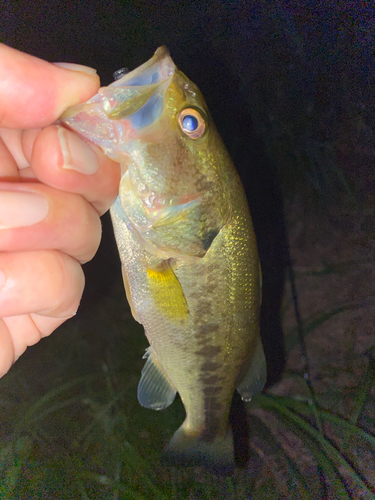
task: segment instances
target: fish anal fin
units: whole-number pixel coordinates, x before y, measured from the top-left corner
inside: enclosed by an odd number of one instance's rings
[[[256,343],[256,347],[250,362],[250,368],[237,388],[237,389],[243,400],[248,402],[256,393],[261,392],[266,382],[267,376],[267,368],[263,348],[260,337],[259,337]]]
[[[141,379],[139,383],[137,393],[139,402],[142,406],[156,410],[160,410],[166,408],[174,401],[176,394],[176,390],[167,375],[161,363],[158,361],[152,348],[148,348],[144,357],[144,358],[148,357],[142,372]]]

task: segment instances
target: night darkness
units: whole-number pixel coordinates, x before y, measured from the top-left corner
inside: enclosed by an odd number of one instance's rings
[[[341,183],[341,175],[320,168],[319,157],[312,171],[305,165],[307,154],[299,154],[309,136],[324,144],[332,139],[332,130],[340,128],[347,118],[348,103],[354,94],[366,104],[367,117],[375,117],[375,104],[371,89],[374,82],[374,35],[371,22],[374,12],[365,2],[321,2],[321,7],[310,7],[320,2],[277,1],[267,8],[267,2],[212,1],[206,2],[115,1],[111,2],[28,2],[4,2],[5,9],[1,15],[0,40],[8,45],[52,62],[74,62],[96,68],[103,86],[111,83],[114,71],[122,67],[133,69],[150,58],[158,46],[167,45],[175,64],[201,89],[216,125],[235,163],[245,188],[257,237],[263,276],[263,300],[261,318],[261,333],[267,361],[269,386],[280,378],[286,360],[280,314],[289,257],[283,201],[298,190],[306,194],[307,204],[334,197],[348,186],[354,190],[358,184],[361,192],[374,190],[374,176],[370,174],[371,167],[362,169],[360,184],[350,167],[343,167],[345,182]],[[120,266],[109,217],[107,213],[103,218],[103,239],[96,258],[84,266],[87,283],[79,313],[85,317],[113,293],[120,281]],[[247,429],[241,427],[243,408],[236,400],[232,420],[238,420],[240,449]],[[275,123],[291,123],[288,132],[275,134]],[[97,344],[106,349],[105,338]],[[248,453],[247,449],[238,451],[239,456]],[[342,81],[349,81],[343,92]]]

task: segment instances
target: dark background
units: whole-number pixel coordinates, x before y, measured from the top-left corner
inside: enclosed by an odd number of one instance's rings
[[[363,166],[359,176],[352,164],[343,168],[339,159],[353,148],[353,134],[360,134],[365,143],[373,140],[372,120],[375,109],[372,86],[374,82],[374,56],[373,7],[367,2],[334,1],[320,2],[244,2],[212,0],[208,2],[158,2],[152,1],[104,2],[5,2],[1,21],[2,41],[13,47],[51,61],[75,62],[96,68],[104,86],[112,81],[112,72],[124,66],[131,69],[148,60],[159,45],[167,45],[176,64],[200,87],[219,130],[233,158],[245,186],[257,236],[263,273],[262,333],[269,370],[269,382],[275,381],[283,368],[284,356],[279,312],[288,257],[282,197],[301,193],[307,204],[355,189],[359,182],[360,190],[373,188],[369,166]],[[85,267],[87,284],[80,310],[91,308],[109,294],[119,276],[119,262],[108,215],[103,217],[103,240],[97,257]]]
[[[306,233],[309,241],[318,233],[310,230],[322,224],[327,230],[308,254],[306,262],[314,261],[314,252],[322,253],[326,265],[336,261],[331,254],[347,244],[348,229],[346,225],[338,246],[330,245],[331,232],[341,224],[334,214],[346,215],[343,200],[350,200],[360,215],[364,203],[372,207],[375,184],[374,163],[374,91],[375,7],[372,2],[343,0],[318,2],[276,0],[272,2],[227,0],[158,2],[150,1],[98,2],[3,1],[0,7],[0,39],[6,44],[50,61],[76,62],[96,68],[104,86],[111,82],[113,72],[123,66],[133,69],[150,58],[158,46],[166,43],[177,66],[199,86],[244,183],[257,235],[264,280],[261,331],[268,363],[269,385],[278,379],[284,363],[280,308],[289,256],[283,210],[294,223],[291,233]],[[158,467],[159,453],[183,418],[183,407],[178,400],[164,412],[146,411],[136,401],[136,389],[143,363],[141,358],[147,343],[140,326],[131,317],[125,300],[118,257],[108,214],[103,217],[103,239],[96,258],[84,266],[87,284],[78,314],[55,333],[29,349],[2,380],[0,404],[0,490],[6,484],[9,498],[82,498],[81,484],[85,484],[86,498],[98,498],[105,489],[113,499],[117,478],[145,498],[220,498],[223,482],[196,473],[176,475]],[[252,410],[250,433],[265,467],[263,487],[256,470],[257,459],[252,458],[244,481],[236,476],[238,499],[243,485],[261,498],[280,498],[282,456],[278,442],[273,443],[273,435],[281,436],[282,411],[276,424],[268,412],[263,423],[259,419],[269,398],[262,397]],[[314,498],[325,498],[321,470],[308,468],[301,480]],[[325,356],[339,359],[346,332],[339,323],[336,351],[329,351],[332,331],[323,335]],[[305,316],[309,313],[308,302],[316,294],[325,301],[324,289],[307,294],[311,281],[299,288],[304,296]],[[368,234],[363,234],[365,248],[374,248],[373,209],[368,214]],[[249,441],[241,424],[241,405],[237,406],[238,421],[234,427],[244,447]],[[351,284],[353,291],[365,294],[362,274]],[[285,462],[282,477],[289,481],[293,475],[293,462]],[[327,401],[339,407],[331,393],[336,387],[329,377]],[[303,457],[303,448],[310,445],[295,440],[295,457]],[[284,498],[302,498],[292,482]],[[293,238],[294,256],[304,238]],[[341,432],[345,447],[354,436]],[[365,392],[353,386],[353,398]],[[338,383],[337,391],[341,396],[347,390]],[[311,353],[321,340],[309,344]],[[289,424],[285,439],[291,445]],[[158,487],[169,493],[167,497],[156,491]],[[345,498],[340,490],[331,498]],[[316,463],[323,465],[318,453]],[[373,455],[365,462],[372,465]],[[270,469],[277,471],[273,480]],[[205,483],[207,496],[201,492]]]

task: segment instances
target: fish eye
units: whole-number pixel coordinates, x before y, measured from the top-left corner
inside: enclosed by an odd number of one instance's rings
[[[178,122],[182,131],[184,132],[184,134],[193,139],[198,139],[203,136],[206,129],[206,122],[201,113],[197,110],[193,108],[186,108],[179,113],[178,118]]]

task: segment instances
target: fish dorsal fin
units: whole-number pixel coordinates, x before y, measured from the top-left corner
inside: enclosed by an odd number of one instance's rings
[[[244,401],[250,401],[254,395],[262,390],[266,382],[267,374],[266,362],[260,337],[259,336],[255,350],[250,362],[250,368],[242,381],[237,388],[238,391]]]
[[[156,410],[160,410],[166,408],[174,401],[176,394],[176,390],[170,381],[163,367],[156,357],[151,347],[149,347],[143,357],[147,359],[145,366],[143,367],[141,379],[139,383],[137,393],[139,402],[142,406]]]

